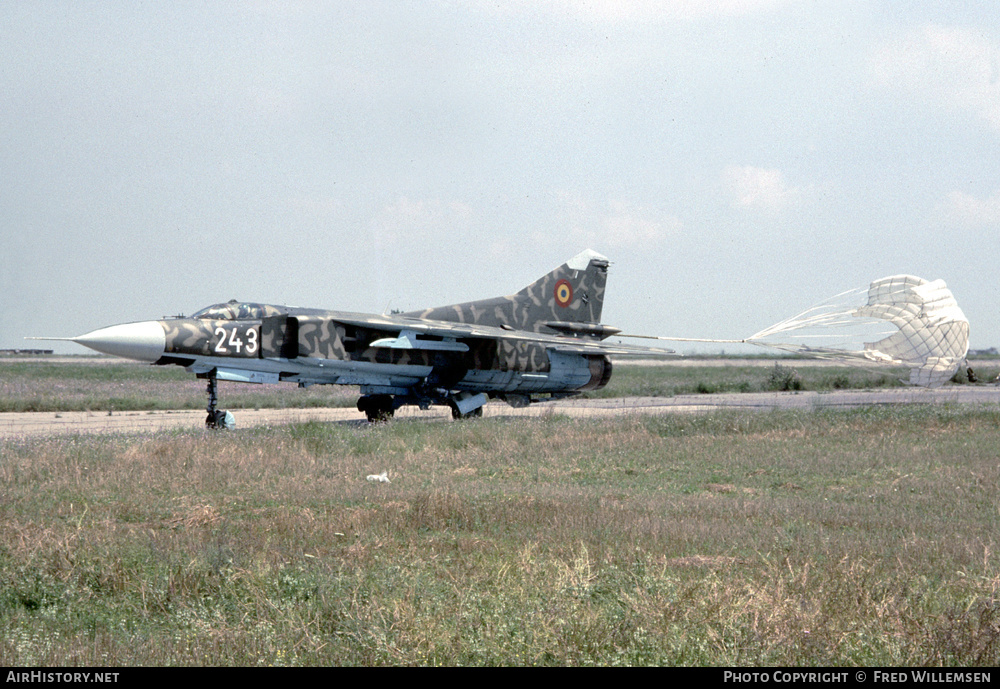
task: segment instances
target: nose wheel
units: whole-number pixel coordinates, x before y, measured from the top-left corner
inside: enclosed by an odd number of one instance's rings
[[[230,429],[235,427],[235,423],[233,415],[227,411],[218,409],[217,378],[214,376],[209,376],[206,391],[208,396],[207,415],[205,423],[207,429]]]

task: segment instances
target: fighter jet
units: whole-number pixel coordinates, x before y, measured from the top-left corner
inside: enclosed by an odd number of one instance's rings
[[[372,422],[387,420],[402,406],[447,405],[456,419],[482,416],[482,406],[492,397],[521,408],[541,399],[569,396],[604,387],[612,375],[611,355],[671,355],[671,350],[604,342],[621,330],[600,323],[609,259],[588,249],[513,295],[393,315],[374,315],[234,301],[208,306],[191,316],[114,325],[72,338],[36,338],[70,340],[102,353],[162,365],[177,365],[208,381],[207,427],[232,426],[232,415],[218,408],[217,380],[262,384],[289,381],[304,387],[316,384],[357,385],[361,394],[356,407]]]

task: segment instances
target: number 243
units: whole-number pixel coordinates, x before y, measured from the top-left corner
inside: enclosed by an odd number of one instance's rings
[[[231,354],[234,350],[237,355],[244,354],[250,356],[254,355],[258,349],[258,329],[250,328],[245,332],[246,338],[245,342],[240,334],[240,330],[237,326],[230,329],[219,326],[214,330],[217,341],[213,351],[220,354]]]

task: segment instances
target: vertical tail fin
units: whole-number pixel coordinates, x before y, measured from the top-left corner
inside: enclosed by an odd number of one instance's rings
[[[596,324],[600,322],[607,279],[608,259],[592,250],[585,250],[554,270],[512,295],[413,312],[405,315],[421,318],[519,329],[538,332],[549,331],[597,334],[599,329],[579,328],[580,324]]]
[[[528,330],[535,329],[527,326],[541,322],[600,323],[609,263],[607,258],[591,250],[585,250],[545,276],[508,298],[516,300],[521,307],[523,320],[516,325]]]

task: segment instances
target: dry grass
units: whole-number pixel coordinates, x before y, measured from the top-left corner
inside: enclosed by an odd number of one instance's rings
[[[0,412],[59,411],[137,411],[171,409],[203,409],[206,403],[205,383],[175,366],[160,367],[124,361],[82,357],[79,362],[26,362],[11,358],[0,358]],[[832,367],[805,360],[783,360],[781,365],[759,366],[734,358],[732,366],[645,366],[616,361],[609,386],[582,396],[604,398],[799,389],[824,391],[846,389],[899,387],[905,371],[892,369],[885,373],[847,367]],[[356,386],[313,386],[303,390],[288,382],[272,386],[223,382],[219,382],[222,407],[229,409],[328,407],[354,406],[359,395]],[[993,360],[973,362],[982,382],[995,380],[999,370]]]
[[[203,409],[206,404],[206,383],[176,366],[159,367],[127,361],[83,358],[78,363],[56,362],[29,362],[0,358],[0,412],[63,411],[136,411],[171,409]],[[231,409],[330,407],[353,406],[357,399],[357,387],[315,386],[302,390],[289,383],[274,385],[251,385],[221,381],[219,385],[220,399]]]
[[[9,665],[173,665],[452,664],[993,665],[1000,661],[1000,528],[1000,414],[995,410],[918,408],[827,413],[734,414],[580,422],[561,418],[433,424],[403,421],[369,428],[318,424],[222,433],[175,433],[6,442],[0,446],[0,662]],[[364,475],[389,470],[390,484],[368,483]]]

